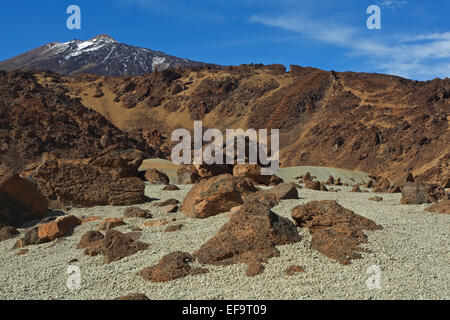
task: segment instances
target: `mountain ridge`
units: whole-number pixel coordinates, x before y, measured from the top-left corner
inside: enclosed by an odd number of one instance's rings
[[[68,75],[73,75],[83,73],[88,73],[111,76],[136,76],[152,72],[154,70],[163,70],[168,68],[172,68],[207,65],[208,64],[183,58],[179,58],[162,52],[121,43],[106,34],[101,34],[88,40],[82,40],[74,39],[70,41],[62,43],[58,42],[51,42],[1,62],[0,63],[0,70],[6,71],[21,70],[46,70]]]

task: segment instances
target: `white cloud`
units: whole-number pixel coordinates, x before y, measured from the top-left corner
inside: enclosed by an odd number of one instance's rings
[[[390,9],[396,9],[404,7],[407,3],[407,0],[384,0],[382,1],[378,1],[378,4],[382,7]]]

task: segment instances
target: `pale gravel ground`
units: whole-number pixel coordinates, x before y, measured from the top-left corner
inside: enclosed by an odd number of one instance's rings
[[[272,211],[289,218],[292,207],[314,200],[336,199],[343,206],[373,220],[384,227],[382,231],[366,232],[370,241],[365,247],[371,249],[373,253],[364,253],[362,258],[347,266],[340,265],[310,248],[310,236],[306,230],[298,229],[303,236],[303,241],[292,245],[279,246],[280,257],[270,259],[263,274],[253,277],[245,276],[246,266],[242,264],[224,267],[205,266],[211,271],[207,274],[192,276],[166,283],[151,283],[140,277],[138,272],[145,267],[153,265],[164,255],[176,250],[180,250],[192,253],[215,234],[227,220],[227,213],[201,220],[188,219],[181,213],[166,214],[161,208],[152,207],[151,202],[138,206],[152,211],[154,218],[177,218],[172,224],[184,223],[183,229],[172,233],[163,233],[166,226],[146,228],[139,240],[151,244],[147,250],[106,265],[101,256],[89,257],[84,255],[82,250],[77,250],[76,245],[84,233],[97,227],[98,222],[90,222],[76,228],[74,234],[50,248],[51,243],[27,247],[31,250],[26,255],[16,256],[17,250],[9,251],[17,239],[8,240],[0,243],[0,299],[110,299],[133,292],[145,293],[150,299],[449,299],[450,269],[449,216],[424,212],[426,205],[414,206],[401,206],[399,194],[381,194],[385,201],[380,202],[368,201],[369,197],[380,194],[340,192],[322,192],[299,189],[300,200],[285,200]],[[72,209],[69,213],[78,216],[121,217],[124,207],[97,207],[88,209]],[[182,186],[180,191],[161,191],[161,186],[146,185],[147,196],[160,199],[176,198],[181,201],[191,186]],[[69,261],[75,258],[79,261],[72,264],[79,266],[82,274],[80,291],[68,291],[66,284]],[[376,264],[382,269],[380,290],[369,290],[365,283],[370,275],[366,274],[367,267]],[[144,219],[126,219],[127,225],[116,228],[122,232],[127,232],[141,225]],[[290,265],[302,265],[306,272],[289,277],[283,272]],[[351,188],[339,187],[347,191]]]

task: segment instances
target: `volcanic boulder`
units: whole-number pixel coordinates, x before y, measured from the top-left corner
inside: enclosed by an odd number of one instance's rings
[[[240,209],[232,215],[229,221],[223,225],[216,235],[205,243],[193,255],[200,263],[218,265],[226,265],[238,263],[246,263],[249,269],[247,274],[254,275],[253,271],[257,270],[262,271],[262,263],[267,262],[269,258],[280,255],[275,245],[281,245],[294,243],[300,241],[301,238],[294,225],[289,219],[281,217],[270,210],[270,208],[258,202],[255,201],[243,204]]]
[[[328,257],[335,260],[344,265],[349,264],[352,259],[358,259],[362,257],[357,251],[367,252],[359,245],[367,242],[367,237],[362,230],[379,230],[383,228],[376,224],[371,220],[363,217],[339,205],[336,201],[325,200],[323,201],[313,201],[306,204],[298,206],[292,209],[291,216],[299,227],[307,227],[312,237],[311,247]]]
[[[39,189],[50,201],[52,208],[63,208],[67,206],[86,207],[104,205],[129,205],[143,203],[146,199],[144,192],[145,185],[141,179],[132,175],[137,173],[137,169],[141,161],[137,161],[129,166],[130,162],[121,157],[119,153],[112,153],[98,158],[81,160],[59,160],[48,154],[44,156],[40,165],[31,172],[30,177],[37,185]]]
[[[176,251],[168,254],[159,260],[158,264],[154,266],[148,267],[140,271],[140,275],[145,279],[152,282],[166,282],[171,281],[178,278],[182,278],[190,275],[194,275],[201,274],[209,272],[207,269],[198,267],[191,267],[190,263],[194,261],[194,258],[188,253],[183,252],[179,251]]]
[[[77,245],[77,249],[87,248],[91,243],[96,241],[101,240],[105,237],[104,236],[100,231],[95,230],[91,230],[91,231],[86,232],[82,237]]]
[[[200,179],[200,177],[196,169],[193,165],[182,165],[177,171],[177,175],[178,183],[181,184],[192,184],[197,183]]]
[[[450,214],[450,201],[449,199],[445,199],[437,203],[436,203],[426,208],[425,211],[429,212],[436,213]]]
[[[168,185],[169,183],[169,179],[167,175],[163,172],[159,170],[155,169],[149,169],[151,170],[147,170],[145,174],[145,179],[151,183],[154,184],[161,184]]]
[[[121,259],[125,257],[147,249],[148,248],[148,244],[139,241],[135,241],[132,235],[128,234],[124,234],[118,231],[112,229],[107,231],[103,239],[91,242],[85,250],[85,254],[92,256],[102,254],[106,263],[110,263]]]
[[[129,207],[124,210],[123,215],[126,218],[142,218],[149,219],[153,217],[153,216],[148,210],[144,210],[137,207]]]
[[[48,206],[48,200],[42,195],[34,184],[28,180],[22,179],[18,174],[7,173],[0,178],[0,223],[7,225],[18,227],[30,220],[37,218],[41,218],[46,214]]]
[[[45,223],[39,224],[37,229],[38,237],[42,243],[48,242],[67,235],[77,226],[81,224],[81,220],[73,215],[69,215],[67,216],[63,216],[56,219],[56,220]]]
[[[253,184],[251,180],[239,177],[235,177],[229,174],[225,174],[202,180],[189,191],[181,205],[181,211],[191,218],[205,218],[223,212],[229,211],[232,207],[237,206],[243,203],[242,197],[252,192],[256,192],[257,188]]]
[[[19,235],[21,233],[14,227],[7,226],[5,227],[0,227],[0,242],[10,239],[11,239]]]
[[[403,187],[401,191],[402,193],[401,204],[413,204],[418,205],[423,203],[427,203],[436,202],[442,199],[446,196],[445,190],[437,184],[413,183],[407,182]]]

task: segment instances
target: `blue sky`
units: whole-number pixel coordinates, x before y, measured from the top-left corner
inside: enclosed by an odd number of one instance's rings
[[[130,0],[88,1],[82,0],[60,1],[17,1],[3,1],[0,14],[1,40],[0,60],[6,59],[46,43],[56,41],[64,42],[74,39],[85,40],[105,32],[121,42],[152,49],[189,59],[226,65],[255,63],[311,66],[328,70],[387,73],[419,80],[428,80],[437,77],[444,78],[450,76],[450,0],[342,0],[338,1],[318,0],[172,0]],[[66,8],[73,4],[80,5],[82,20],[81,30],[67,30],[66,25]],[[370,30],[366,27],[367,7],[374,4],[381,7],[381,30]]]

